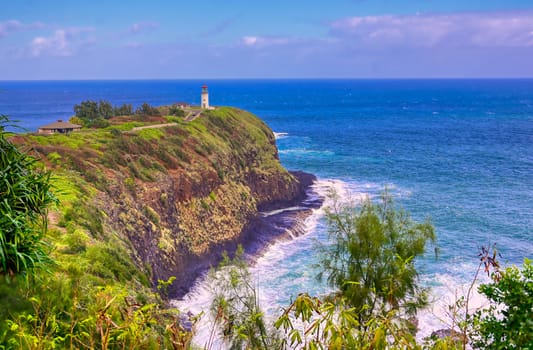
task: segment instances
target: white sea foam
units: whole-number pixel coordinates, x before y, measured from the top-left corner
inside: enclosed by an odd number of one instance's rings
[[[301,148],[297,148],[293,149],[279,150],[279,154],[294,155],[300,155],[304,156],[309,157],[333,156],[334,152],[326,150],[316,150]]]
[[[353,181],[347,182],[337,179],[317,180],[312,188],[308,201],[315,201],[317,196],[325,199],[322,207],[313,210],[302,224],[304,233],[298,235],[287,232],[292,239],[277,241],[264,250],[261,255],[250,259],[252,265],[249,270],[255,281],[260,305],[265,312],[266,317],[271,320],[280,314],[280,308],[288,305],[291,299],[301,292],[307,292],[312,295],[322,295],[332,290],[326,285],[316,280],[315,276],[319,271],[315,265],[320,261],[316,250],[317,241],[327,241],[327,228],[323,218],[325,208],[334,204],[332,193],[336,194],[336,200],[342,203],[357,203],[365,198],[378,196],[386,185],[394,196],[409,196],[412,192],[394,185]],[[423,276],[423,284],[432,285],[433,308],[422,311],[419,315],[420,338],[430,335],[432,331],[443,328],[448,328],[449,318],[446,317],[447,306],[453,304],[456,292],[465,290],[455,272],[450,270],[442,274]],[[204,346],[211,337],[213,320],[209,314],[209,308],[213,298],[212,282],[207,275],[200,278],[188,294],[181,300],[173,302],[182,311],[197,314],[204,312],[204,316],[196,327],[196,334],[193,342],[199,346]],[[473,267],[457,265],[453,268],[465,271],[471,271]],[[220,340],[216,340],[213,348],[222,349],[226,348]],[[478,305],[479,294],[473,294],[472,305]],[[263,215],[274,215],[284,210],[263,213]],[[297,210],[298,206],[284,209],[285,210]]]
[[[295,207],[281,208],[283,209],[274,210],[266,212],[262,212],[260,213],[263,217],[267,217],[285,212],[290,211],[296,211],[305,209],[305,207],[297,206],[293,206]]]
[[[289,134],[285,132],[274,132],[274,135],[277,140],[280,139],[286,138],[289,137]]]
[[[465,306],[461,307],[456,307],[456,302],[462,298],[466,299],[468,296],[468,312],[471,313],[488,306],[488,302],[486,298],[477,291],[480,283],[487,283],[488,279],[483,276],[475,283],[472,286],[473,276],[471,280],[459,279],[456,274],[448,273],[423,276],[422,283],[431,285],[430,298],[430,303],[428,307],[417,314],[419,330],[416,337],[420,340],[431,335],[432,332],[441,329],[453,329],[458,330],[457,323],[464,320],[466,310]],[[475,266],[462,266],[468,271],[475,271]]]
[[[252,260],[254,265],[250,267],[250,272],[256,281],[258,288],[258,294],[261,307],[266,311],[267,317],[274,317],[282,304],[280,298],[283,294],[284,287],[274,283],[279,277],[290,273],[289,267],[282,262],[290,259],[293,254],[309,248],[313,243],[313,238],[308,234],[314,232],[323,214],[323,208],[312,209],[312,214],[305,219],[304,230],[307,234],[297,236],[293,234],[293,239],[276,242],[267,248],[262,255]],[[204,346],[212,337],[212,325],[214,321],[209,311],[213,298],[212,282],[206,273],[203,277],[199,278],[188,294],[180,300],[174,300],[172,303],[183,312],[190,312],[197,315],[203,312],[203,316],[195,327],[196,333],[193,342],[199,346]],[[337,193],[345,193],[343,181],[333,180],[331,181],[317,181],[313,186],[308,201],[316,200],[316,196],[326,197],[333,187]],[[298,278],[288,279],[296,286],[309,284],[309,277],[304,274]],[[215,339],[214,348],[223,349],[224,345],[220,339]],[[284,211],[280,210],[262,214],[264,215],[273,215]],[[291,295],[285,295],[283,301],[287,300]],[[295,206],[284,210],[296,210]]]

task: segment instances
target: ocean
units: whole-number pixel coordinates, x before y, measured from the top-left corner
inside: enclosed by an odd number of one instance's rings
[[[376,197],[386,186],[400,205],[410,212],[415,220],[431,219],[438,235],[439,258],[435,258],[432,248],[418,263],[423,284],[432,288],[433,308],[420,313],[420,334],[425,335],[446,324],[445,308],[472,278],[478,263],[479,247],[496,244],[504,265],[521,264],[525,257],[533,258],[533,80],[488,80],[308,80],[102,81],[0,82],[0,111],[30,131],[57,119],[68,119],[73,113],[73,105],[87,99],[105,99],[114,104],[130,103],[137,107],[144,102],[160,105],[181,101],[200,104],[200,85],[208,84],[211,105],[230,105],[251,111],[265,121],[276,133],[281,163],[288,169],[310,172],[317,176],[316,193],[325,194],[333,187],[344,198]],[[301,291],[321,295],[329,291],[328,286],[316,280],[316,244],[328,240],[322,209],[317,209],[306,221],[306,234],[289,241],[275,243],[254,260],[251,270],[256,279],[261,303],[269,315],[274,315]],[[209,307],[209,281],[200,281],[178,306],[196,312]],[[202,343],[201,333],[196,342]]]

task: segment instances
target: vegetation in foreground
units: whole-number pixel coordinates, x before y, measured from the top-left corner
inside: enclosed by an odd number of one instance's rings
[[[0,171],[2,199],[1,203],[0,236],[0,349],[89,349],[186,348],[192,333],[182,328],[177,310],[170,308],[164,299],[152,290],[146,274],[134,265],[125,242],[111,232],[102,231],[100,236],[91,235],[91,227],[98,226],[98,212],[83,212],[88,207],[75,207],[80,203],[88,202],[92,194],[91,186],[79,178],[74,184],[63,174],[53,174],[42,167],[41,163],[11,143],[3,123],[0,129],[1,165]],[[47,228],[49,208],[62,213],[62,222]],[[163,287],[167,281],[160,281]]]
[[[429,222],[415,224],[403,210],[394,208],[392,199],[385,193],[379,204],[367,200],[359,207],[337,205],[326,214],[334,243],[322,260],[323,271],[336,291],[330,295],[318,297],[302,293],[291,303],[273,323],[269,324],[260,308],[254,283],[241,256],[237,255],[233,261],[226,259],[218,272],[214,272],[215,298],[211,307],[213,326],[209,340],[203,346],[207,349],[217,349],[215,338],[217,334],[228,349],[369,349],[507,349],[533,349],[533,266],[531,260],[526,259],[521,270],[514,266],[504,269],[500,268],[495,249],[482,248],[479,255],[480,263],[472,282],[473,287],[480,272],[486,272],[492,279],[491,283],[480,285],[479,290],[491,304],[486,308],[472,311],[468,307],[469,295],[459,298],[454,305],[450,305],[451,314],[449,335],[444,337],[432,336],[420,342],[416,338],[416,328],[413,323],[414,311],[425,304],[424,291],[418,285],[418,276],[414,263],[414,257],[421,254],[425,245],[435,239],[433,227]],[[411,251],[407,258],[400,254]]]
[[[515,267],[502,270],[496,262],[496,255],[481,254],[480,267],[492,273],[493,282],[479,288],[491,303],[490,307],[458,319],[459,333],[467,336],[428,340],[425,344],[417,344],[410,316],[424,303],[424,291],[419,288],[414,260],[435,237],[430,223],[416,224],[403,212],[393,207],[390,197],[384,196],[381,203],[364,202],[360,208],[334,207],[328,214],[333,244],[330,254],[334,259],[323,261],[324,274],[338,292],[323,298],[300,294],[271,326],[259,307],[255,289],[242,259],[225,260],[225,269],[230,271],[223,278],[212,309],[216,320],[215,325],[229,348],[266,349],[408,349],[431,348],[444,349],[465,348],[468,342],[475,348],[498,349],[528,349],[533,347],[533,268],[530,260],[525,260],[522,271]],[[144,273],[130,261],[125,243],[112,233],[96,236],[90,235],[91,218],[73,209],[72,202],[90,197],[92,189],[81,180],[67,192],[55,194],[69,210],[65,212],[63,225],[51,228],[46,235],[46,209],[56,202],[52,184],[61,184],[62,176],[54,178],[33,159],[9,142],[2,126],[0,132],[2,155],[3,202],[2,213],[0,270],[0,348],[9,349],[139,349],[188,349],[193,331],[188,320],[185,320],[151,289]],[[162,295],[172,280],[159,283]],[[465,301],[458,300],[458,307],[464,307]],[[57,247],[52,251],[46,251],[45,246]],[[213,348],[211,341],[204,347]]]
[[[56,199],[51,190],[50,172],[40,170],[37,161],[8,141],[4,129],[8,121],[6,117],[0,116],[0,215],[0,275],[7,279],[16,275],[24,275],[36,268],[43,267],[50,262],[47,253],[48,248],[43,239],[47,225],[47,210],[50,205],[56,203]]]

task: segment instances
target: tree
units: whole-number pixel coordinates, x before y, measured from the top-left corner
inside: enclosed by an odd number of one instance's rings
[[[76,116],[85,122],[86,121],[91,121],[99,117],[99,113],[98,106],[97,102],[89,100],[85,100],[87,101],[83,101],[78,105],[77,103],[74,107],[74,111]]]
[[[275,329],[267,324],[258,302],[257,291],[243,256],[243,248],[239,246],[234,258],[230,260],[226,252],[218,270],[211,270],[211,276],[213,284],[214,299],[211,306],[211,310],[214,321],[211,337],[205,345],[206,349],[212,349],[215,330],[219,330],[226,345],[231,349],[259,349],[264,350],[280,348],[280,339]]]
[[[184,110],[179,107],[175,105],[173,105],[169,107],[169,114],[173,116],[182,117],[186,116]]]
[[[100,104],[94,101],[88,100],[82,102],[78,105],[74,105],[74,111],[77,117],[82,121],[84,126],[89,127],[105,127],[109,125],[109,122],[105,119],[109,119],[112,115],[113,109],[110,103],[106,101],[100,101]]]
[[[83,125],[84,123],[82,119],[76,116],[72,116],[69,120],[70,123],[79,125]]]
[[[51,191],[50,172],[39,169],[36,160],[20,150],[8,140],[5,130],[8,120],[6,116],[0,116],[0,192],[1,196],[0,205],[0,275],[9,276],[25,273],[50,261],[47,252],[47,246],[42,240],[47,227],[47,210],[50,205],[58,201]]]
[[[510,267],[498,273],[492,273],[493,283],[484,284],[479,287],[479,291],[488,298],[491,304],[488,308],[474,313],[473,347],[481,349],[533,349],[533,266],[531,260],[525,259],[522,270],[515,266]]]
[[[138,115],[145,116],[151,116],[158,115],[160,114],[158,110],[157,109],[152,107],[151,105],[147,103],[143,103],[140,107],[137,108],[135,113]]]
[[[122,106],[114,108],[114,115],[117,116],[123,116],[132,115],[133,113],[132,105],[130,104],[123,104]]]
[[[114,111],[113,107],[110,102],[105,100],[101,100],[99,103],[98,108],[98,116],[101,118],[105,119],[109,119],[114,115]]]
[[[326,215],[329,227],[329,233],[333,240],[333,246],[324,248],[325,254],[321,262],[323,273],[327,275],[327,281],[332,286],[338,288],[338,293],[344,297],[347,303],[353,307],[358,318],[359,328],[364,329],[368,321],[377,316],[383,316],[395,311],[407,318],[415,315],[417,310],[427,303],[426,290],[418,285],[418,273],[414,263],[415,258],[423,254],[428,241],[435,242],[434,228],[428,220],[423,223],[415,223],[404,210],[395,208],[392,198],[385,190],[378,204],[374,204],[368,197],[359,207],[342,205],[336,200],[332,208],[328,209]]]

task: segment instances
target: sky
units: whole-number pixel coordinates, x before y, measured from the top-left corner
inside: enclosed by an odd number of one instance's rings
[[[533,0],[263,0],[153,0],[149,1],[81,0],[0,0],[0,80],[129,79],[207,79],[305,78],[533,78]]]

